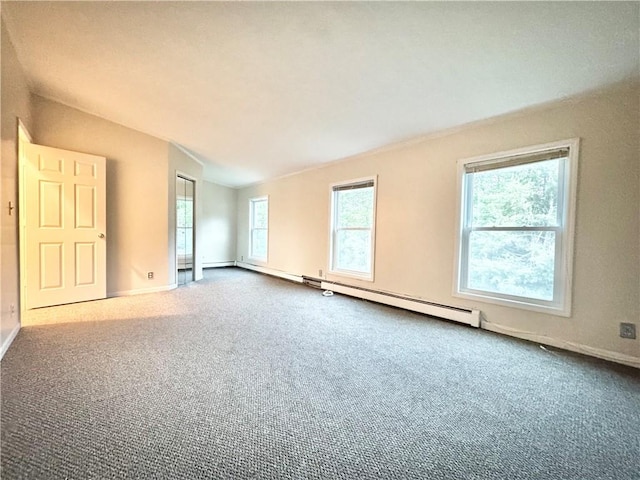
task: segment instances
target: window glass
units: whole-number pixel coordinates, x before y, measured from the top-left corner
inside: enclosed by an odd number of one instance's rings
[[[337,228],[360,227],[371,228],[373,221],[373,187],[364,187],[351,190],[347,190],[337,191]]]
[[[490,170],[473,173],[472,221],[474,226],[531,226],[558,225],[558,176],[560,159],[553,159],[534,163]]]
[[[254,222],[253,228],[267,228],[268,214],[268,207],[267,200],[254,201],[254,214],[253,218]]]
[[[469,259],[467,288],[509,295],[526,297],[549,301],[553,301],[555,254],[555,232],[551,231],[472,231],[469,240]]]
[[[268,254],[268,198],[262,197],[250,200],[250,252],[249,257],[261,261],[266,261]]]

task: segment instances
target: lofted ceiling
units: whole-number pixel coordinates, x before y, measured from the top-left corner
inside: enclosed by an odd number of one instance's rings
[[[87,112],[178,144],[205,163],[205,178],[231,186],[241,186],[294,172],[422,135],[598,89],[640,75],[640,3],[552,2],[511,3],[457,2],[110,2],[62,2],[2,1],[2,13],[33,92]]]

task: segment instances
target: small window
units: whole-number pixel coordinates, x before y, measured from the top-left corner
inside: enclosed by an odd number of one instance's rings
[[[331,246],[330,257],[331,261],[330,272],[338,274],[373,280],[373,274],[375,229],[376,177],[332,185]]]
[[[250,250],[249,257],[256,260],[267,261],[268,253],[268,197],[254,198],[250,200]]]
[[[578,139],[459,162],[461,200],[457,282],[454,293],[460,296],[566,316],[570,316],[572,259]]]

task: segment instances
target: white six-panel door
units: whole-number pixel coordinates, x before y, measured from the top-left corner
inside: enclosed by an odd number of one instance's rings
[[[24,169],[25,209],[24,225],[26,274],[25,301],[27,309],[105,298],[106,291],[106,158],[32,144],[26,144]]]

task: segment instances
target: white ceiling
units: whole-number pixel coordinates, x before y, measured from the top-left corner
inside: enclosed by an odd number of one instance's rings
[[[207,163],[205,178],[232,186],[240,186],[301,170],[417,136],[593,90],[640,75],[640,3],[566,3],[344,2],[262,3],[226,2],[2,2],[2,12],[33,92],[127,126],[179,144]]]

